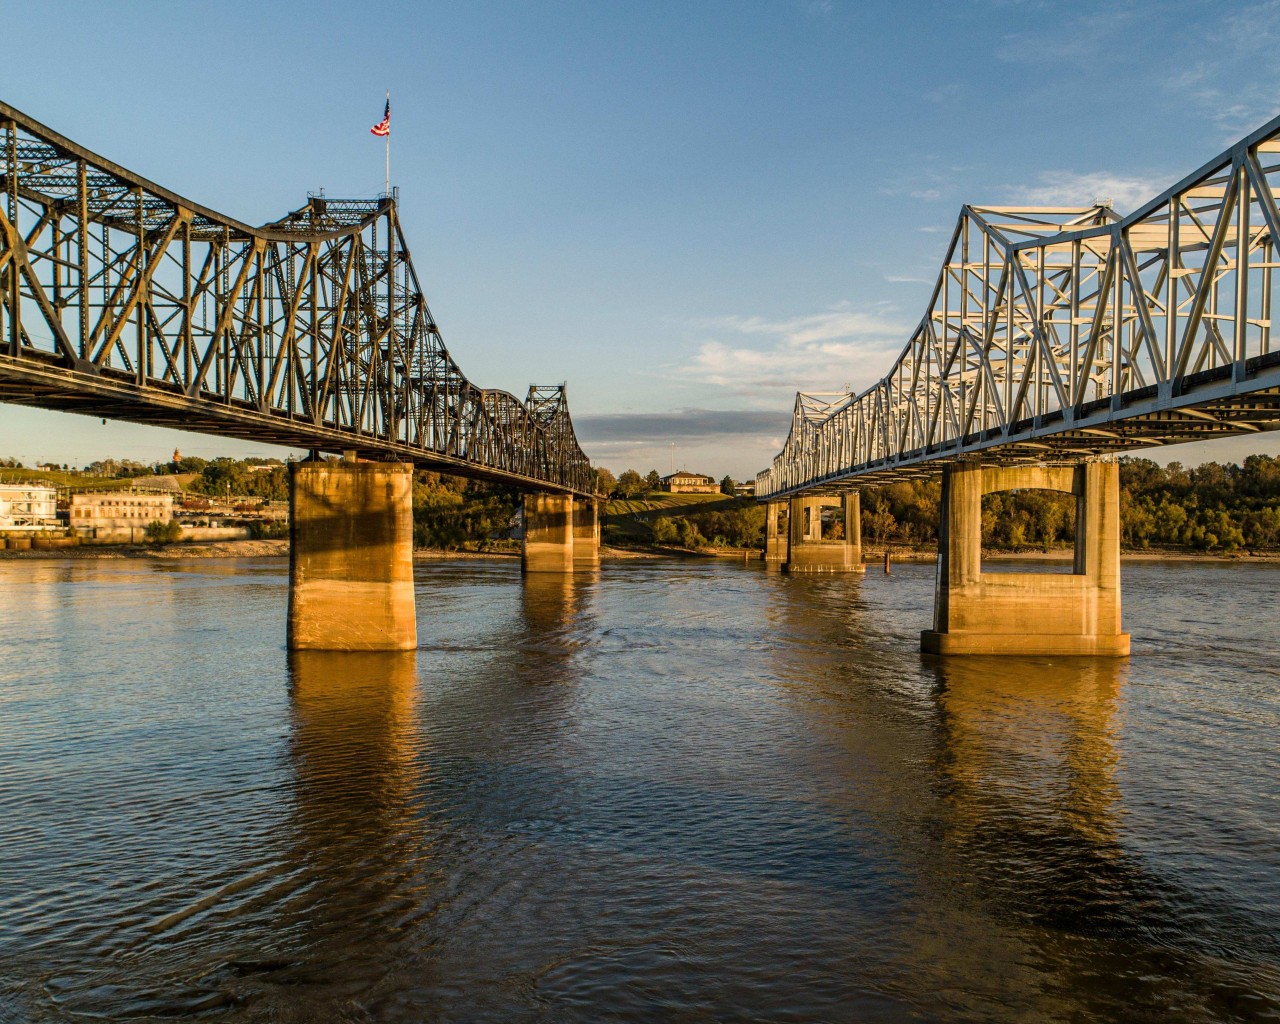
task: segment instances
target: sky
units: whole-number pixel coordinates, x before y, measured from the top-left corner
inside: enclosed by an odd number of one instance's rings
[[[0,98],[94,151],[195,201],[253,224],[276,219],[322,187],[330,197],[377,195],[383,188],[384,145],[369,133],[392,89],[392,178],[414,263],[449,349],[472,382],[523,395],[530,383],[565,383],[578,436],[592,462],[620,471],[680,468],[747,479],[766,466],[786,438],[795,391],[862,390],[885,373],[922,314],[962,203],[1088,203],[1103,196],[1127,213],[1280,112],[1280,1],[1168,0],[1145,2],[789,0],[400,3],[177,2],[92,4],[42,0],[38,18],[25,0],[0,0],[6,39]],[[175,447],[199,456],[285,453],[224,439],[0,405],[0,456],[80,464],[108,456],[165,461]],[[1280,434],[1153,451],[1189,464],[1280,450]]]

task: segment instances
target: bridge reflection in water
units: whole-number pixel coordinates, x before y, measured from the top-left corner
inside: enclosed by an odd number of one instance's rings
[[[823,744],[813,768],[832,810],[852,823],[867,820],[920,912],[887,925],[885,970],[922,971],[906,985],[942,986],[969,979],[956,1005],[1001,1019],[1022,1013],[1110,1018],[1118,1007],[1200,1006],[1208,1019],[1235,1019],[1240,998],[1267,987],[1280,953],[1278,938],[1247,910],[1168,873],[1168,856],[1151,858],[1140,833],[1127,832],[1122,724],[1132,666],[1123,659],[998,656],[947,659],[918,654],[918,674],[904,673],[904,652],[891,650],[895,619],[910,607],[870,607],[865,595],[831,579],[772,577],[771,620],[790,641],[775,650],[776,676]],[[868,884],[854,874],[846,884]]]
[[[279,994],[295,985],[307,985],[311,998],[343,1000],[375,990],[379,980],[405,952],[406,926],[423,908],[417,894],[428,882],[432,863],[433,821],[418,794],[430,767],[423,755],[416,711],[417,652],[356,652],[294,651],[289,656],[292,734],[289,749],[292,773],[291,871],[296,897],[280,905],[278,931],[291,957],[262,965],[271,992]]]

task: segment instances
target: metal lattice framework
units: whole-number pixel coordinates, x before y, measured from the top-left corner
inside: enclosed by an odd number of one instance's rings
[[[531,389],[528,406],[506,392],[477,388],[449,355],[425,299],[401,229],[394,195],[374,200],[338,200],[317,196],[282,220],[255,228],[201,207],[84,149],[5,104],[0,105],[0,400],[325,451],[354,451],[366,458],[410,461],[420,466],[532,488],[591,493],[591,466],[576,442],[563,387]]]
[[[888,375],[862,394],[797,395],[790,436],[770,468],[757,476],[757,496],[764,497],[934,472],[943,461],[977,455],[1007,463],[1058,461],[1280,427],[1280,352],[1275,345],[1272,322],[1280,228],[1280,124],[1276,118],[1132,214],[1119,219],[1105,203],[1085,208],[963,207],[925,315]]]

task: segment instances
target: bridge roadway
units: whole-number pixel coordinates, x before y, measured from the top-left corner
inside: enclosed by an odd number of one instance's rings
[[[526,493],[526,569],[561,571],[598,557],[598,526],[590,463],[577,444],[563,386],[530,387],[526,400],[471,384],[450,355],[425,299],[399,221],[396,195],[347,201],[318,195],[280,220],[256,228],[196,204],[88,150],[4,103],[0,107],[0,401],[345,455],[342,462],[310,462],[294,468],[291,487],[294,515],[290,646],[399,647],[414,646],[411,552],[411,468],[416,466],[515,486]]]
[[[757,499],[768,502],[766,558],[795,572],[859,567],[858,487],[943,472],[939,573],[933,628],[921,636],[924,650],[939,653],[1125,654],[1130,642],[1120,629],[1118,472],[1113,455],[1149,447],[1280,428],[1280,353],[1273,330],[1280,217],[1280,121],[1277,117],[1126,217],[1118,217],[1106,202],[1083,208],[965,206],[960,213],[925,314],[886,377],[861,394],[797,395],[788,440],[756,482]],[[981,495],[1023,486],[1069,491],[1077,496],[1075,572],[1058,578],[983,572],[981,564]],[[823,542],[824,507],[843,505],[844,540]]]

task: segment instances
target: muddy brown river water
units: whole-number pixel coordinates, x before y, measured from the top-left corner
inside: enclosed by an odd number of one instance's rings
[[[76,1021],[1196,1021],[1280,1019],[1280,565],[1146,564],[1123,570],[1131,660],[925,659],[917,643],[931,610],[933,566],[899,564],[891,577],[793,579],[740,563],[611,563],[593,577],[526,579],[509,563],[421,563],[417,569],[420,650],[410,655],[285,654],[283,561],[0,562],[0,1024]]]

